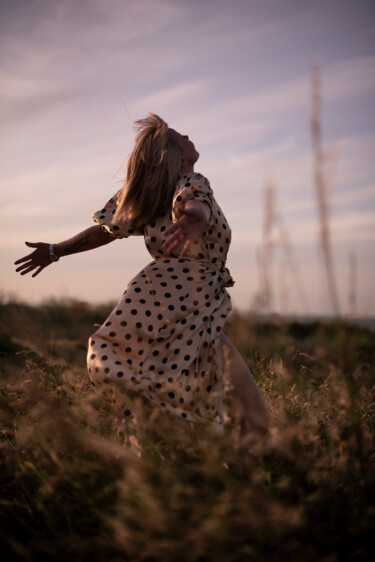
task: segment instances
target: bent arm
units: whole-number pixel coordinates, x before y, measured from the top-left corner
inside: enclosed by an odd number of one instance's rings
[[[184,206],[185,211],[186,210],[196,210],[197,212],[201,217],[201,219],[205,221],[205,226],[207,226],[210,216],[211,211],[207,203],[199,200],[195,200],[193,199],[187,201]]]
[[[179,211],[181,215],[178,220],[167,228],[165,232],[166,238],[164,242],[164,246],[169,252],[173,251],[178,247],[182,248],[178,255],[182,256],[185,255],[191,243],[203,235],[208,225],[210,216],[210,210],[208,205],[204,202],[196,200],[189,200]]]
[[[80,252],[88,251],[109,243],[116,239],[102,229],[101,225],[94,225],[77,234],[71,238],[54,245],[54,252],[56,256],[61,257]],[[26,245],[31,248],[35,248],[33,252],[16,261],[15,265],[22,264],[16,269],[22,276],[34,270],[32,277],[36,276],[46,267],[52,263],[50,259],[49,248],[50,244],[41,242],[35,243],[26,242]]]

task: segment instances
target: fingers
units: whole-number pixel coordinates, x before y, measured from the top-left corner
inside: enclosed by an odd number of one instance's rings
[[[186,240],[186,241],[182,250],[180,253],[180,255],[181,257],[185,255],[187,252],[190,246],[190,240]]]
[[[178,247],[182,246],[182,250],[179,253],[180,256],[184,256],[187,252],[190,246],[191,242],[180,227],[174,234],[164,241],[163,245],[167,250],[168,252],[172,252]]]
[[[178,229],[175,233],[170,236],[164,241],[163,246],[169,251],[171,251],[182,243],[185,239],[185,237],[181,229]]]
[[[180,230],[186,220],[184,217],[181,219],[180,219],[176,222],[167,227],[167,228],[165,231],[165,235],[167,236],[171,235],[177,231]]]
[[[16,269],[16,272],[19,272],[30,267],[32,265],[32,261],[30,260],[25,263],[24,263]],[[22,261],[25,261],[26,258],[21,259],[23,260],[18,260],[18,262],[15,262],[16,264]]]
[[[31,253],[15,261],[15,265],[20,265],[16,269],[22,276],[34,270],[32,277],[35,277],[37,275],[46,267],[51,263],[49,259],[48,248],[48,244],[40,242],[37,243],[25,242],[27,246],[34,249]]]
[[[191,217],[195,215],[196,211],[195,209],[181,209],[181,213],[185,215],[176,222],[172,224],[165,230],[165,234],[167,237],[163,243],[165,249],[170,252],[174,251],[177,247],[182,246],[182,251],[178,254],[181,256],[186,255],[192,241],[198,237],[201,233],[197,228],[195,221],[191,222]]]
[[[20,269],[20,273],[22,276],[34,270],[37,266],[35,265],[30,265],[28,266],[24,266],[24,268],[22,271],[20,267],[19,269],[15,271],[19,271]]]
[[[32,277],[34,277],[40,273],[44,268],[48,266],[51,262],[44,256],[35,255],[36,251],[29,255],[16,261],[15,263],[16,265],[21,264],[16,268],[16,272],[20,273],[22,276],[31,272],[34,271]]]
[[[34,252],[31,253],[15,261],[14,264],[17,265],[20,263],[22,263],[30,259]],[[33,248],[38,248],[46,244],[43,243],[39,243],[41,242],[35,243],[31,243],[26,241],[25,243],[28,247]]]
[[[44,266],[40,266],[35,273],[32,274],[32,277],[36,277],[44,268]]]
[[[24,264],[16,269],[16,272],[19,272],[22,276],[31,272],[36,269],[36,271],[32,274],[32,278],[36,276],[49,264],[45,265],[41,265],[33,264],[33,263],[29,261],[29,262]]]
[[[29,255],[22,257],[24,258],[21,258],[14,262],[15,266],[16,265],[20,263],[24,262],[30,259],[32,255],[33,254],[27,254]]]

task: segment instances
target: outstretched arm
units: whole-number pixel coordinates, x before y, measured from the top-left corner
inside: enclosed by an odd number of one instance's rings
[[[101,225],[94,225],[81,232],[69,239],[54,245],[54,252],[56,256],[61,257],[80,252],[88,251],[109,243],[116,239],[102,229]],[[31,275],[34,277],[40,273],[43,269],[52,263],[49,254],[49,248],[50,244],[41,242],[37,243],[32,243],[26,242],[26,245],[31,248],[36,248],[33,252],[16,261],[15,265],[22,264],[16,269],[22,276],[34,270],[37,270]]]

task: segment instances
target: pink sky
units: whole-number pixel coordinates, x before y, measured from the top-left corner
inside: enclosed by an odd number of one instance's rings
[[[256,257],[262,243],[264,184],[273,182],[278,210],[287,231],[299,277],[308,302],[302,305],[294,280],[285,267],[283,251],[275,229],[275,249],[270,273],[274,299],[271,307],[278,312],[329,314],[331,309],[318,243],[318,213],[313,183],[309,123],[311,66],[319,66],[322,78],[324,144],[329,158],[332,249],[342,313],[349,313],[349,254],[357,258],[355,313],[375,315],[373,281],[375,277],[375,115],[373,109],[375,89],[375,10],[371,1],[238,0],[164,1],[68,0],[11,0],[1,3],[0,76],[2,96],[1,129],[1,273],[0,288],[4,296],[34,302],[53,297],[67,297],[99,302],[119,299],[129,279],[151,260],[140,238],[123,240],[93,252],[69,257],[53,265],[35,279],[16,275],[12,263],[25,253],[24,240],[58,242],[91,225],[91,215],[120,187],[132,143],[123,98],[134,121],[151,111],[159,114],[173,127],[192,138],[202,156],[195,169],[208,177],[232,228],[232,244],[228,265],[237,284],[230,290],[235,308],[248,311],[260,286]]]

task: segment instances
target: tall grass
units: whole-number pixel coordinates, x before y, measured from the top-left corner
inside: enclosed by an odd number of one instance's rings
[[[322,144],[322,109],[321,86],[321,76],[318,68],[314,68],[311,73],[311,111],[310,124],[313,158],[313,172],[315,191],[317,200],[319,215],[319,231],[320,245],[324,262],[333,314],[336,316],[340,316],[340,308],[334,270],[334,263],[331,240],[330,217],[330,208],[328,200],[328,177],[326,165],[326,156]]]
[[[245,357],[273,415],[267,438],[240,447],[236,428],[229,426],[223,434],[216,434],[211,427],[195,426],[155,410],[142,424],[141,456],[124,446],[113,425],[111,405],[98,402],[92,392],[84,365],[85,342],[95,323],[102,322],[110,308],[57,302],[38,307],[7,303],[0,306],[1,360],[0,418],[1,426],[0,457],[0,534],[2,559],[33,561],[46,560],[239,561],[366,560],[371,558],[371,534],[374,523],[374,344],[371,331],[343,323],[253,322],[251,318],[234,313],[225,331]]]
[[[288,230],[284,222],[277,202],[276,189],[274,183],[268,181],[263,188],[263,215],[262,242],[256,253],[257,265],[259,276],[259,289],[253,300],[252,307],[252,313],[258,313],[262,312],[268,314],[275,310],[276,293],[274,279],[274,271],[276,252],[280,254],[280,264],[277,282],[279,294],[281,314],[286,314],[288,310],[287,302],[290,285],[293,285],[301,307],[305,312],[309,311],[309,304],[306,292],[298,268]]]

